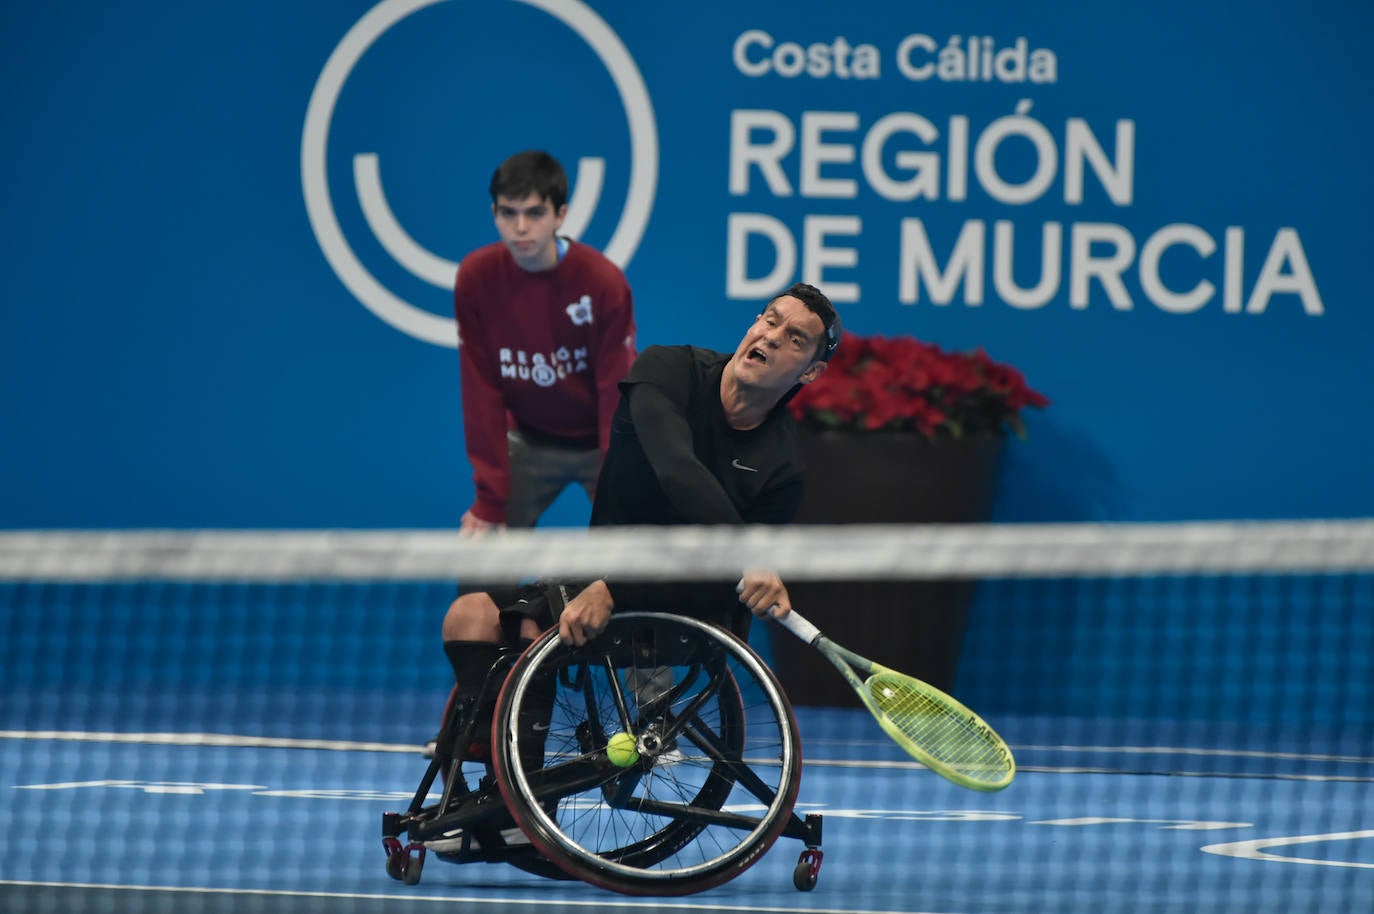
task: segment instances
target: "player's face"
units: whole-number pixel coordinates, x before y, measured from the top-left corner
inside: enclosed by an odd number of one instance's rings
[[[566,210],[566,205],[555,210],[548,200],[533,192],[520,199],[499,195],[492,209],[498,233],[520,267],[532,273],[552,269],[557,263],[556,233],[562,225]]]
[[[740,380],[757,386],[785,390],[799,382],[807,383],[819,375],[826,366],[815,357],[825,327],[820,317],[798,299],[784,295],[769,303],[746,333],[734,355],[734,373]]]

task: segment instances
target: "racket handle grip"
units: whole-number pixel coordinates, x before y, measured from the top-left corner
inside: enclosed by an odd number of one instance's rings
[[[821,636],[821,631],[813,624],[794,609],[790,613],[780,618],[774,617],[776,622],[807,644],[814,644]]]
[[[769,615],[785,628],[808,645],[813,644],[822,636],[819,629],[802,616],[794,609],[785,617],[779,618],[772,615],[772,610],[777,608],[776,605],[769,610]],[[737,593],[742,593],[744,588],[744,581],[742,578],[738,583],[736,589]]]

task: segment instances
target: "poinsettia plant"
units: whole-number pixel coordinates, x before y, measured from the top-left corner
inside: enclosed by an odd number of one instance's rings
[[[841,429],[859,432],[914,431],[930,438],[960,438],[1009,430],[1025,438],[1022,409],[1048,406],[1048,399],[1028,386],[1022,374],[1011,366],[992,360],[980,347],[970,352],[951,352],[911,337],[862,337],[846,333],[822,377],[804,386],[789,403],[790,412],[802,424],[818,430]]]

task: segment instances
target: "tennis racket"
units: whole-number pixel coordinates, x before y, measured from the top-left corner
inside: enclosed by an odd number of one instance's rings
[[[981,791],[998,791],[1009,785],[1015,776],[1015,762],[1009,747],[996,732],[975,713],[944,692],[916,678],[882,666],[831,641],[795,610],[775,621],[825,656],[843,675],[883,729],[905,751],[934,772],[963,787]]]

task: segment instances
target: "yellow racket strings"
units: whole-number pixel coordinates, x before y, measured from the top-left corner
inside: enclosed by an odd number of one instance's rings
[[[870,698],[882,714],[914,745],[938,762],[975,780],[992,783],[1002,779],[1013,765],[1000,739],[990,733],[986,725],[964,709],[950,705],[901,674],[879,673],[868,679],[866,683]]]

